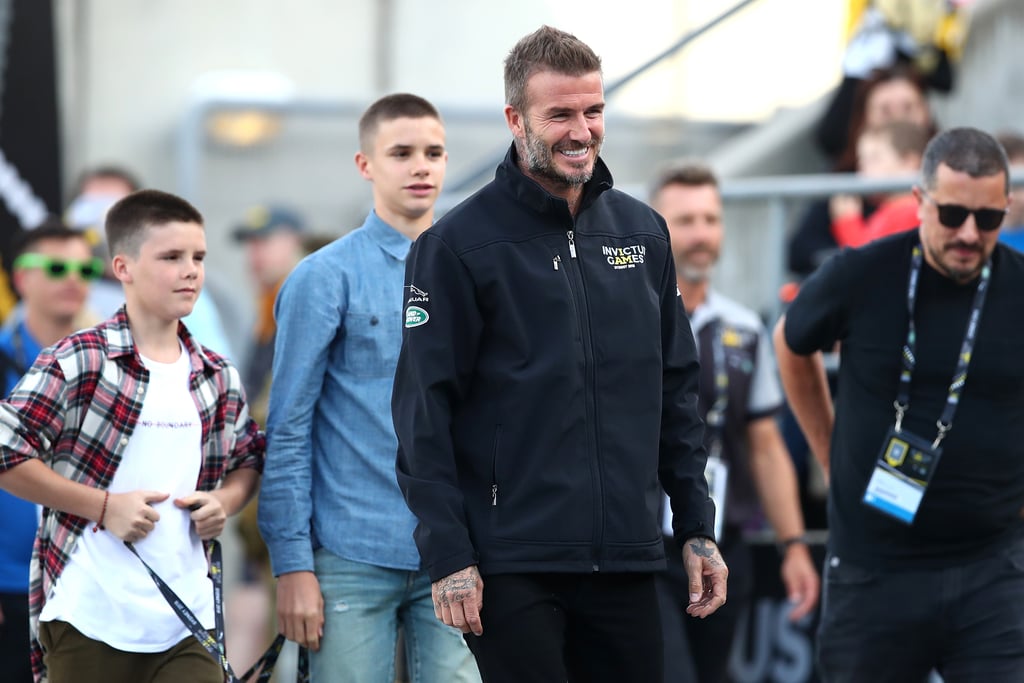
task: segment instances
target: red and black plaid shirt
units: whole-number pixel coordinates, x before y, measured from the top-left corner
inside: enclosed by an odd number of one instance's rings
[[[45,349],[6,400],[0,401],[0,473],[35,457],[69,480],[104,489],[109,486],[138,419],[150,379],[132,340],[124,307],[114,317],[96,327],[80,331]],[[190,388],[202,422],[202,465],[196,490],[209,491],[218,487],[229,472],[243,468],[262,470],[266,438],[249,416],[238,370],[225,359],[198,345],[182,324],[178,333],[191,359]],[[38,637],[38,618],[45,601],[67,563],[88,520],[53,509],[45,509],[34,547],[30,580],[30,603],[33,666],[37,682],[46,679]]]

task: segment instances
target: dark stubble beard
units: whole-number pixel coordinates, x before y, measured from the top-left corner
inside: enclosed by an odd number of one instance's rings
[[[978,253],[980,257],[977,267],[970,269],[954,269],[949,267],[944,261],[942,257],[947,248],[953,248],[955,244],[947,245],[940,251],[934,250],[930,244],[924,242],[924,247],[930,254],[940,270],[948,277],[959,284],[963,284],[969,282],[978,276],[981,272],[984,266],[986,259],[983,249],[979,248]]]
[[[541,139],[535,135],[527,123],[524,127],[524,139],[518,146],[520,154],[531,175],[549,180],[561,185],[572,187],[582,186],[591,179],[593,172],[593,163],[588,169],[568,174],[561,172],[554,162],[553,157],[553,150]],[[591,139],[586,146],[595,150],[599,154],[604,141],[603,137],[599,139]]]

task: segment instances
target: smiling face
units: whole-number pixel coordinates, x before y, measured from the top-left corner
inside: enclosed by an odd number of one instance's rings
[[[192,310],[204,282],[204,261],[206,253],[205,232],[202,225],[190,222],[170,222],[165,224],[147,227],[137,254],[121,253],[114,256],[112,263],[115,276],[123,283],[130,317],[136,320],[142,318],[161,323],[171,323],[188,315]]]
[[[553,194],[568,199],[578,195],[583,184],[590,179],[604,139],[604,109],[603,84],[599,71],[573,76],[550,71],[539,71],[528,79],[526,89],[527,103],[524,113],[507,104],[505,109],[506,121],[515,138],[521,170]]]
[[[355,161],[360,174],[373,183],[374,207],[380,218],[393,227],[401,229],[407,226],[421,230],[429,227],[433,220],[433,209],[443,184],[448,156],[445,147],[445,131],[442,122],[432,117],[401,117],[379,122],[368,150],[357,152]]]

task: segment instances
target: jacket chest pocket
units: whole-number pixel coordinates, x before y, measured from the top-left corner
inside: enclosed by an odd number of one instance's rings
[[[401,344],[401,310],[395,310],[384,313],[368,313],[350,312],[346,315],[344,350],[347,370],[354,376],[367,377],[393,377]]]

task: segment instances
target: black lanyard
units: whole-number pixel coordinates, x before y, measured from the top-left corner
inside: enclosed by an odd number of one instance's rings
[[[277,660],[285,641],[284,635],[278,635],[262,656],[240,677],[236,676],[226,657],[223,605],[223,574],[221,549],[218,540],[211,541],[210,574],[213,583],[215,615],[215,635],[211,636],[195,615],[139,554],[131,542],[124,541],[125,546],[139,559],[174,612],[206,650],[218,661],[229,683],[245,683],[260,669],[260,675],[255,679],[256,683],[265,683],[270,680]],[[309,683],[309,673],[308,652],[306,648],[300,648],[297,683]]]
[[[936,449],[951,428],[960,397],[966,382],[968,368],[975,343],[980,319],[986,296],[991,275],[991,260],[983,266],[957,363],[941,416],[936,423],[938,433],[931,447]],[[916,363],[916,330],[914,316],[917,290],[923,257],[921,245],[914,245],[907,292],[908,324],[907,338],[902,353],[902,369],[900,374],[898,395],[894,405],[896,412],[895,432],[900,432],[903,418],[909,407],[911,381]]]
[[[728,406],[728,398],[729,380],[723,340],[725,329],[720,320],[716,320],[713,324],[711,345],[712,355],[712,370],[714,377],[715,398],[705,417],[710,446],[709,455],[713,457],[720,457],[723,445],[726,410]]]

